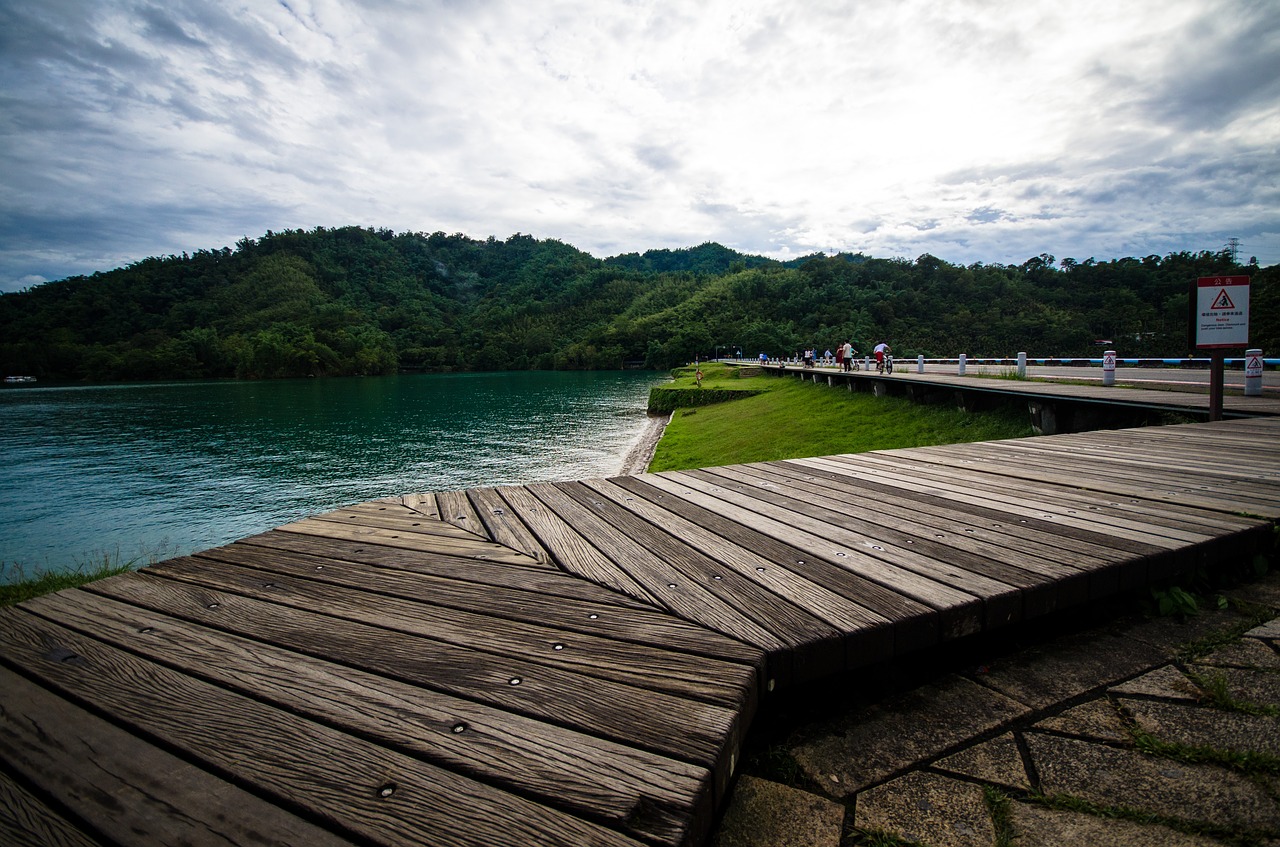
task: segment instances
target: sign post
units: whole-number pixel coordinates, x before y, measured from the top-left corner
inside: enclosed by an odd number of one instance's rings
[[[1248,347],[1248,331],[1250,277],[1243,275],[1199,278],[1193,291],[1193,297],[1196,333],[1195,348],[1209,350],[1211,358],[1210,389],[1210,421],[1222,420],[1225,349]]]
[[[1244,395],[1249,396],[1262,396],[1263,353],[1262,349],[1248,349],[1246,353],[1245,380]]]
[[[1106,350],[1103,356],[1103,386],[1113,386],[1115,382],[1116,356],[1116,351],[1112,350]]]

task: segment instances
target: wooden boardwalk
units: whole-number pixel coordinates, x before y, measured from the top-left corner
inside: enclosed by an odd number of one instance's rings
[[[697,845],[705,841],[728,789],[743,735],[769,692],[1114,594],[1195,566],[1231,561],[1267,544],[1280,510],[1280,419],[1255,419],[794,460],[599,480],[407,496],[358,505],[0,612],[0,843],[13,844]]]

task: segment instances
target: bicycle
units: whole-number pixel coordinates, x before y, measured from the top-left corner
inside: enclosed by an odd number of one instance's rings
[[[886,350],[881,360],[877,362],[877,371],[881,374],[893,374],[893,358],[891,353]]]

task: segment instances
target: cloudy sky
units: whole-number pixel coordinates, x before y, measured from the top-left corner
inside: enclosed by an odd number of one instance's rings
[[[1232,236],[1263,265],[1280,263],[1280,2],[1269,0],[398,0],[0,0],[0,291],[120,266],[144,257],[228,246],[271,230],[349,225],[503,238],[517,232],[564,241],[598,256],[715,241],[744,252],[787,258],[827,250],[913,258],[927,252],[955,263],[1018,263],[1041,253],[1084,259],[1222,249]]]

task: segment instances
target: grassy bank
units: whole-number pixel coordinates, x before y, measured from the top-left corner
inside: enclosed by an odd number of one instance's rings
[[[769,376],[735,379],[727,366],[704,364],[703,389],[725,388],[764,389],[763,393],[713,405],[677,410],[661,439],[649,468],[652,472],[750,462],[1030,436],[1033,432],[1025,410],[1016,406],[1007,411],[969,413],[944,407],[916,405],[903,398],[879,397],[792,378]],[[671,388],[688,390],[693,383],[692,369],[680,369]]]
[[[134,563],[123,564],[108,559],[99,564],[85,565],[69,572],[38,571],[29,576],[20,570],[14,571],[4,563],[0,563],[0,578],[14,581],[0,583],[0,607],[13,605],[38,596],[80,586],[86,583],[134,570]]]

